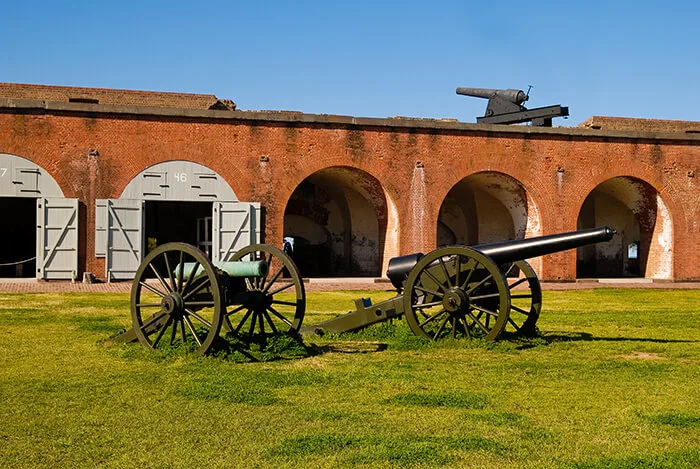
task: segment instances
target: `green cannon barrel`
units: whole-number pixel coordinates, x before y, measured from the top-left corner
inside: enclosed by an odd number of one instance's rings
[[[232,277],[264,277],[268,271],[268,267],[266,261],[221,261],[212,263],[215,267],[223,271]],[[185,262],[183,270],[183,277],[189,279],[195,266],[195,263]],[[195,276],[205,273],[203,267],[199,264]],[[179,267],[175,270],[174,275],[179,275]]]

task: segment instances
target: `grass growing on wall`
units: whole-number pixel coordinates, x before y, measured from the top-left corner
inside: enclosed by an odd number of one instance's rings
[[[545,292],[540,338],[492,343],[462,340],[427,343],[413,336],[404,321],[381,324],[361,332],[306,339],[303,345],[286,344],[248,360],[235,356],[201,358],[189,353],[153,353],[136,344],[116,345],[104,339],[129,323],[127,294],[0,294],[0,459],[3,467],[407,467],[696,468],[700,463],[700,290],[597,290]],[[349,311],[355,298],[368,295],[376,302],[391,296],[390,292],[311,292],[305,325]]]

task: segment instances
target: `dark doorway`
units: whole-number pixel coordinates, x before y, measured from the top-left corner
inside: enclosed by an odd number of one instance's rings
[[[0,210],[3,220],[0,236],[2,240],[0,250],[0,278],[31,278],[36,276],[36,199],[32,198],[8,197],[0,197]]]
[[[196,246],[206,253],[211,259],[212,225],[212,202],[158,201],[146,201],[145,234],[147,246],[147,252],[160,245],[170,242],[184,242]]]

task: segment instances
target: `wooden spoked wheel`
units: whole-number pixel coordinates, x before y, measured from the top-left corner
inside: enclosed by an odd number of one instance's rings
[[[537,332],[536,324],[542,308],[542,293],[539,279],[530,264],[522,260],[504,266],[504,270],[510,293],[511,303],[509,319],[505,331],[529,337],[535,336]]]
[[[273,246],[261,244],[246,247],[237,252],[231,260],[256,261],[264,261],[267,265],[266,274],[262,277],[245,277],[247,292],[242,304],[233,305],[224,314],[223,328],[228,333],[232,332],[244,340],[251,340],[267,334],[288,333],[296,335],[302,324],[306,306],[304,285],[298,270],[292,259],[281,250]]]
[[[407,321],[412,331],[417,335],[436,340],[443,338],[480,337],[490,340],[495,340],[507,324],[510,305],[510,293],[503,275],[496,264],[486,255],[465,246],[452,246],[435,250],[421,259],[412,270],[406,282],[404,296],[404,308]]]
[[[156,349],[181,345],[196,347],[199,353],[203,355],[209,351],[219,334],[223,318],[223,309],[219,282],[215,269],[205,254],[195,247],[184,243],[169,243],[158,247],[148,254],[140,266],[133,281],[131,293],[131,312],[133,328],[140,343],[150,348]]]

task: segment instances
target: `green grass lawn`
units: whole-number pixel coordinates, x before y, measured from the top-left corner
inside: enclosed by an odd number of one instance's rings
[[[359,333],[306,339],[306,346],[253,355],[270,361],[243,360],[241,355],[201,358],[185,353],[152,353],[137,344],[116,345],[104,339],[121,328],[130,326],[127,294],[0,294],[0,466],[5,467],[423,467],[700,468],[700,290],[599,290],[544,293],[544,310],[538,325],[543,335],[533,340],[507,340],[496,343],[453,341],[428,344],[412,336],[404,321],[382,324]],[[390,297],[388,292],[310,293],[306,325],[349,310],[355,298],[366,295],[377,301]]]

